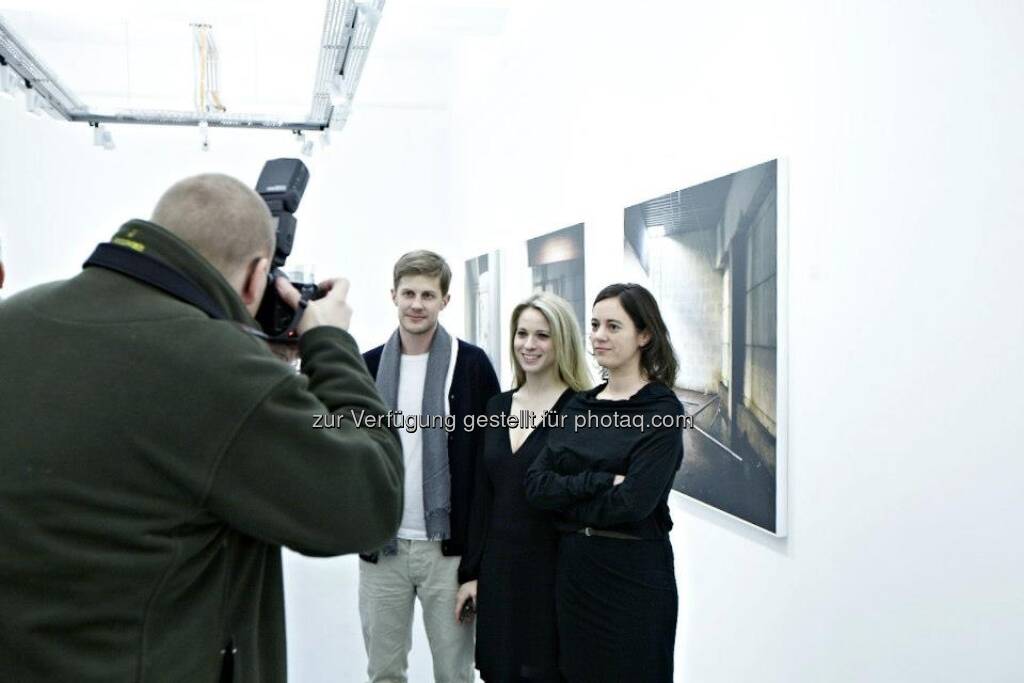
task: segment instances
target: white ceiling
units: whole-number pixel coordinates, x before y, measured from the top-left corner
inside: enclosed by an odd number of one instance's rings
[[[192,23],[210,23],[220,57],[220,98],[230,113],[260,114],[287,120],[303,120],[309,113],[325,12],[326,1],[296,0],[286,3],[279,0],[177,0],[169,3],[98,0],[86,3],[63,0],[0,0],[0,14],[30,49],[93,113],[110,113],[125,109],[193,110],[194,77]],[[355,99],[355,106],[366,103],[436,104],[438,94],[423,86],[424,72],[418,62],[433,63],[464,37],[499,36],[513,0],[387,0],[367,61],[366,73]],[[394,59],[417,72],[417,88],[399,73],[372,67]],[[448,75],[435,73],[437,83],[444,83]]]

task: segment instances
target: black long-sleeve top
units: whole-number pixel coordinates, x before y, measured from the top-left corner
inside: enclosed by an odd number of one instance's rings
[[[596,398],[605,385],[575,395],[563,410],[564,424],[550,430],[547,444],[527,471],[525,482],[527,499],[533,506],[561,513],[560,529],[573,532],[586,526],[623,533],[646,539],[664,539],[672,527],[667,501],[675,474],[682,462],[683,444],[679,418],[683,415],[682,405],[671,390],[659,382],[651,382],[627,400],[601,400]],[[618,486],[612,485],[616,474],[625,475],[624,481]]]

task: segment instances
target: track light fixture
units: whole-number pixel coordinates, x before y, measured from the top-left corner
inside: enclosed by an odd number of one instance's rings
[[[15,90],[17,86],[18,77],[14,71],[0,59],[0,97],[13,100]]]
[[[25,92],[25,106],[27,113],[42,119],[43,113],[42,107],[43,105],[43,99],[34,88],[28,87]]]
[[[214,126],[253,129],[296,130],[322,132],[329,127],[335,131],[342,130],[350,114],[368,52],[386,0],[325,0],[325,13],[309,114],[303,117],[267,116],[228,111],[221,100],[218,81],[219,55],[211,24],[191,23],[192,35],[195,111],[172,110],[94,108],[80,99],[20,39],[9,27],[5,18],[0,16],[0,97],[12,98],[18,91],[25,95],[26,109],[35,114],[46,114],[60,120],[91,124],[108,123],[201,126],[201,149],[209,150],[207,127],[200,122],[205,121]],[[313,150],[303,140],[304,154]],[[330,140],[321,138],[320,145],[325,147]]]
[[[381,17],[381,12],[374,2],[356,2],[356,8],[363,16],[367,24],[371,30],[375,28],[379,22]]]
[[[352,102],[352,95],[349,88],[349,84],[343,76],[339,74],[334,77],[330,82],[329,87],[329,93],[331,102],[334,109],[334,116],[339,116],[346,119],[350,110]]]
[[[300,130],[294,130],[293,132],[300,146],[301,152],[304,156],[310,157],[313,155],[314,147],[314,141],[306,136],[304,132]]]
[[[101,147],[108,151],[113,151],[115,148],[111,132],[106,127],[99,124],[94,123],[89,125],[91,125],[93,129],[93,145]]]

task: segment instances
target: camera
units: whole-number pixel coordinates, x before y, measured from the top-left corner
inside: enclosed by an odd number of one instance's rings
[[[266,161],[257,182],[256,191],[265,201],[275,221],[275,250],[268,276],[268,285],[255,318],[272,342],[294,342],[298,341],[298,334],[294,329],[303,308],[296,311],[280,298],[274,285],[275,278],[283,273],[281,269],[292,250],[296,227],[295,213],[303,196],[309,177],[308,168],[298,159],[283,158]],[[324,297],[324,293],[314,283],[291,282],[299,292],[303,303]]]

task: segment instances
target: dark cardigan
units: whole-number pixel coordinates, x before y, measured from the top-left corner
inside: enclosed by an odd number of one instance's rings
[[[451,537],[440,544],[444,556],[461,556],[465,550],[477,463],[483,451],[485,429],[466,430],[465,419],[467,415],[475,416],[485,414],[488,401],[500,391],[500,385],[490,360],[482,349],[459,338],[457,356],[448,401],[451,410],[456,419],[455,430],[448,435],[448,447],[451,484],[451,512],[450,521]],[[383,349],[383,344],[362,354],[371,375],[376,378]],[[377,553],[359,555],[366,561],[377,562]]]

